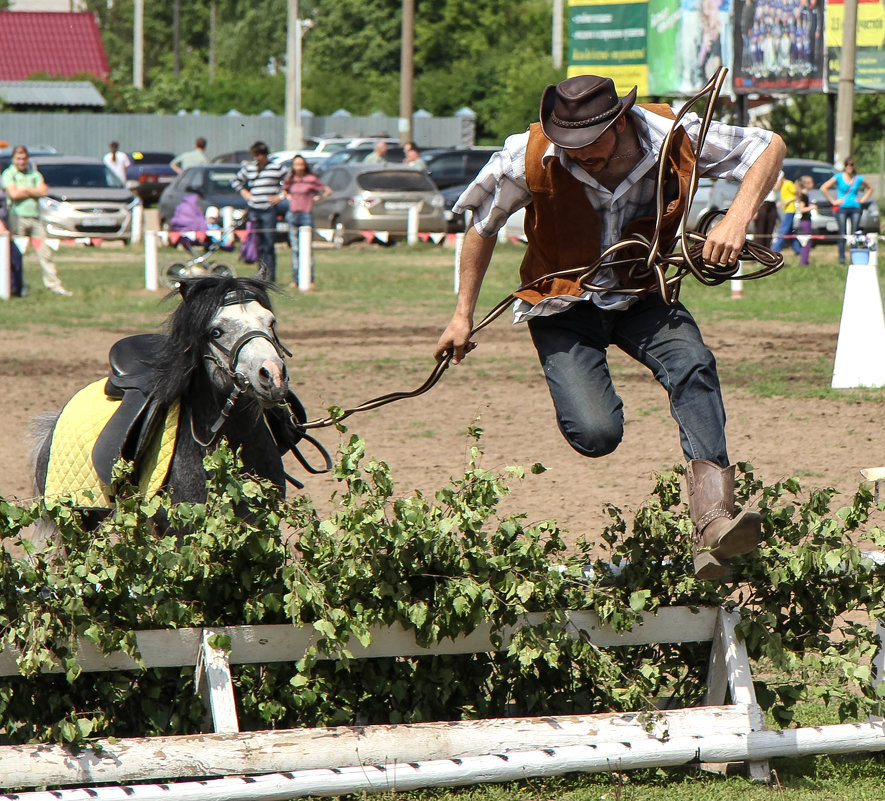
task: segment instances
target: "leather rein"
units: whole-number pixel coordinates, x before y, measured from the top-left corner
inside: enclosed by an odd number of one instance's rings
[[[741,272],[741,280],[752,280],[773,274],[784,265],[783,255],[751,240],[745,243],[734,266],[713,265],[703,261],[702,253],[706,235],[712,225],[724,212],[707,212],[699,222],[699,232],[687,229],[688,214],[698,186],[698,159],[712,121],[713,112],[728,70],[720,67],[704,88],[686,102],[676,117],[662,145],[658,164],[655,232],[650,241],[639,234],[620,240],[608,248],[591,264],[547,274],[527,284],[522,285],[492,308],[481,321],[472,328],[469,338],[485,328],[517,300],[517,292],[533,288],[552,278],[577,277],[582,288],[590,292],[612,291],[612,287],[593,284],[593,278],[600,268],[625,267],[629,278],[639,282],[653,283],[655,289],[669,306],[676,301],[682,280],[690,274],[706,286],[716,286],[734,277],[744,262],[757,262],[760,268],[750,273]],[[705,96],[709,98],[703,118],[680,227],[678,250],[669,254],[661,252],[660,235],[664,206],[665,171],[677,127],[690,108]],[[355,413],[372,410],[396,401],[420,396],[435,386],[451,363],[453,354],[447,351],[437,363],[426,380],[414,390],[389,393],[367,401],[357,406],[340,410],[333,416],[302,423],[301,430],[332,426]],[[639,246],[647,252],[645,258],[609,259],[625,249]],[[648,285],[639,287],[617,287],[618,293],[640,295],[649,293]]]

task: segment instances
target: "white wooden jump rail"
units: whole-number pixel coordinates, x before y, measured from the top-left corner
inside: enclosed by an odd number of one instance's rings
[[[628,752],[645,748],[656,754],[661,745],[686,741],[695,745],[676,764],[699,761],[699,739],[717,735],[745,737],[765,729],[763,714],[756,701],[745,646],[734,636],[739,614],[714,607],[675,607],[644,615],[631,631],[619,632],[601,624],[593,612],[569,612],[562,626],[602,648],[645,644],[712,641],[704,706],[691,709],[613,714],[247,732],[239,732],[229,664],[298,661],[321,636],[311,628],[269,625],[141,631],[136,643],[145,667],[195,666],[198,687],[211,714],[212,734],[99,741],[100,748],[75,752],[55,744],[0,746],[0,788],[81,785],[82,791],[71,790],[0,795],[0,800],[93,797],[112,788],[85,789],[84,785],[201,778],[205,781],[126,787],[126,795],[105,797],[144,797],[148,786],[157,788],[157,797],[191,798],[183,791],[192,784],[206,787],[206,777],[250,776],[244,798],[255,798],[255,780],[271,781],[264,773],[296,777],[320,770],[330,795],[342,792],[329,777],[346,775],[353,768],[362,776],[383,766],[414,767],[441,761],[462,766],[465,759],[494,758],[513,769],[530,752],[553,753],[578,748],[601,757],[599,771],[623,768]],[[348,647],[354,658],[482,653],[494,651],[489,624],[467,635],[424,648],[416,644],[414,632],[398,627],[375,628],[367,648],[352,640]],[[92,642],[80,641],[77,659],[83,671],[136,670],[139,663],[121,652],[104,655]],[[545,622],[545,614],[526,615],[517,625],[504,629],[500,649],[505,649],[518,628]],[[18,653],[8,650],[0,653],[0,675],[18,675]],[[324,794],[313,783],[271,793],[274,798]],[[751,759],[748,771],[756,779],[768,779],[767,761]],[[209,646],[213,634],[230,636],[231,648],[227,653]],[[389,789],[390,772],[376,789]],[[232,798],[228,787],[219,797]]]

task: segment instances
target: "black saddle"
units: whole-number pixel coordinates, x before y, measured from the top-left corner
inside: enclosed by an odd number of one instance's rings
[[[121,458],[137,463],[166,414],[167,408],[150,395],[157,363],[168,338],[165,334],[141,334],[124,338],[113,345],[109,352],[110,371],[105,387],[106,397],[120,400],[120,404],[98,437],[92,451],[93,464],[101,481],[111,484],[113,464]]]

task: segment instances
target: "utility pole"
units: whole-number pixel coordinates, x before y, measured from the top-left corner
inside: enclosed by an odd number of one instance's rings
[[[213,1],[210,5],[209,34],[209,51],[208,74],[208,81],[210,85],[214,83],[215,79],[217,62],[216,49],[217,21],[217,4]]]
[[[413,94],[414,19],[414,0],[402,0],[401,49],[400,106],[398,126],[400,142],[404,144],[413,139],[412,128]]]
[[[175,79],[180,78],[181,62],[181,0],[174,0],[173,7],[173,54],[174,58],[173,69],[173,74]]]
[[[135,0],[134,5],[133,46],[133,86],[140,89],[144,87],[143,52],[143,37],[144,0]]]
[[[844,0],[840,73],[837,101],[835,149],[835,165],[839,166],[852,155],[853,125],[856,59],[856,43],[858,0]]]
[[[288,5],[286,62],[287,61],[285,107],[286,116],[285,137],[285,149],[290,150],[300,150],[303,146],[304,140],[303,127],[301,123],[301,52],[302,22],[299,17],[299,7],[298,0],[289,0]]]
[[[553,0],[552,33],[552,61],[554,69],[561,69],[563,60],[563,0]]]

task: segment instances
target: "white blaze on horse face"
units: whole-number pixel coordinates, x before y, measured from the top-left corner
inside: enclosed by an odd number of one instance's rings
[[[276,336],[274,331],[275,315],[256,301],[251,300],[242,304],[233,304],[221,307],[210,325],[210,342],[227,352],[228,356],[216,353],[232,370],[246,378],[259,401],[264,405],[274,405],[283,401],[288,390],[288,375],[284,358],[275,347]],[[237,354],[232,351],[243,336],[248,337]],[[236,359],[234,364],[227,362],[230,358]]]

